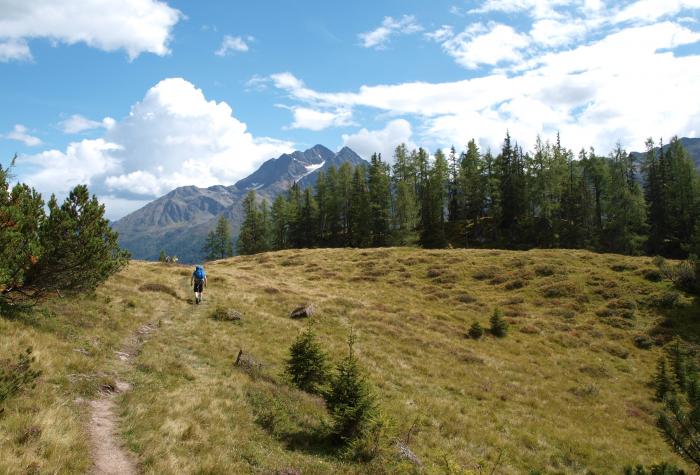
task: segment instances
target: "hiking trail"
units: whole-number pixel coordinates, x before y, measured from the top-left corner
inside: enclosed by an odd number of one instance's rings
[[[114,386],[104,387],[99,397],[89,402],[91,416],[88,425],[89,442],[93,461],[93,466],[90,473],[97,475],[135,475],[139,472],[136,461],[136,457],[124,447],[118,433],[118,421],[116,395],[130,391],[132,387],[128,382],[117,380]],[[147,323],[140,326],[127,340],[120,351],[115,352],[118,359],[122,364],[128,365],[132,364],[144,342],[146,337],[156,329],[156,323]]]

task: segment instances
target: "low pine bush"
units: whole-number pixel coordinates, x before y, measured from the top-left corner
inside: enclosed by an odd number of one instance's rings
[[[480,339],[483,335],[484,331],[482,327],[479,323],[480,322],[474,322],[470,327],[468,331],[469,338],[470,337],[474,339]]]
[[[12,363],[0,366],[0,404],[25,388],[30,388],[34,387],[35,381],[41,374],[40,370],[31,369],[36,360],[32,355],[32,350],[30,346],[24,353],[19,355],[16,363]],[[0,414],[4,411],[0,405]]]
[[[320,393],[328,381],[329,377],[327,358],[316,339],[315,332],[310,324],[305,331],[299,335],[290,347],[290,356],[286,364],[286,372],[291,379],[294,385],[303,390],[312,393]]]
[[[508,330],[508,326],[506,322],[503,317],[503,314],[500,309],[496,308],[490,318],[490,322],[491,326],[490,331],[493,335],[499,338],[505,337]]]

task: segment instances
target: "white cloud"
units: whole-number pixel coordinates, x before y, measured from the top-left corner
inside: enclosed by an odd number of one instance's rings
[[[31,60],[32,58],[31,52],[25,40],[12,38],[3,40],[0,35],[0,62],[8,62],[12,60]]]
[[[31,54],[26,43],[27,39],[42,38],[67,44],[84,43],[92,47],[106,51],[125,50],[131,60],[146,52],[163,56],[169,52],[168,45],[173,27],[183,16],[179,11],[170,7],[166,3],[155,0],[65,0],[58,2],[51,0],[34,0],[30,2],[22,0],[2,0],[0,23],[0,58],[15,59],[29,59]]]
[[[530,38],[526,35],[516,32],[511,26],[495,23],[485,25],[476,22],[460,33],[455,35],[450,27],[444,26],[430,34],[429,38],[439,42],[446,53],[454,58],[457,63],[468,69],[475,69],[483,65],[494,65],[504,62],[518,62],[522,57],[521,50],[527,47],[530,43]]]
[[[423,28],[417,23],[415,16],[411,15],[403,15],[399,20],[389,16],[385,17],[379,27],[373,30],[358,35],[361,41],[361,45],[366,48],[372,48],[381,49],[385,48],[387,44],[390,40],[391,36],[399,34],[410,34],[422,31]]]
[[[97,121],[86,118],[83,115],[75,114],[68,118],[60,122],[59,121],[59,126],[64,133],[69,134],[76,134],[85,131],[100,128],[110,129],[115,124],[115,120],[110,117],[106,117],[101,121]]]
[[[254,37],[249,36],[245,39],[239,36],[235,36],[225,35],[219,48],[214,54],[220,56],[225,56],[232,52],[245,52],[249,51],[249,47],[246,41],[250,42],[254,40]]]
[[[119,163],[114,154],[123,148],[121,146],[101,139],[85,140],[70,143],[65,152],[53,149],[22,158],[22,162],[33,166],[34,171],[25,177],[25,181],[43,193],[49,193],[64,194],[78,184],[92,185],[96,183],[96,179],[119,169]]]
[[[140,206],[145,198],[154,198],[180,186],[193,185],[204,187],[220,184],[230,185],[252,172],[265,160],[293,150],[292,143],[264,137],[255,137],[246,130],[246,125],[233,116],[233,112],[229,104],[206,99],[202,91],[184,79],[168,78],[150,88],[141,101],[133,105],[128,116],[122,120],[116,121],[106,130],[103,138],[71,143],[66,151],[50,150],[28,158],[34,169],[21,178],[41,191],[64,193],[77,183],[88,183],[99,196],[108,196],[125,211],[131,211]],[[111,218],[120,217],[110,211]],[[128,201],[133,201],[133,207],[128,206]]]
[[[700,0],[640,0],[631,3],[619,11],[615,17],[615,22],[633,21],[638,20],[651,22],[667,16],[676,14],[685,9],[700,9]]]
[[[542,19],[534,22],[530,31],[530,35],[535,43],[549,47],[566,46],[584,37],[589,27],[587,22],[581,19],[569,19],[562,21],[551,19]]]
[[[462,144],[471,137],[479,138],[482,146],[498,147],[507,128],[528,148],[538,134],[552,137],[559,129],[566,144],[575,149],[592,146],[601,151],[610,150],[618,140],[631,149],[641,149],[647,136],[696,135],[699,128],[697,105],[697,80],[700,75],[700,54],[676,56],[669,49],[700,41],[700,32],[692,31],[691,26],[669,22],[620,29],[589,43],[561,51],[547,52],[518,64],[507,73],[496,72],[460,81],[439,83],[418,82],[360,87],[356,92],[320,92],[309,88],[299,79],[287,72],[272,79],[272,84],[288,93],[293,100],[319,107],[369,108],[387,114],[417,118],[421,138],[441,145]]]
[[[403,119],[396,119],[389,122],[383,129],[371,131],[365,128],[353,134],[342,134],[343,145],[351,148],[363,158],[368,159],[375,153],[381,153],[383,160],[388,161],[392,161],[394,149],[400,144],[405,143],[410,148],[416,148],[416,145],[411,141],[412,135],[412,128],[410,123]]]
[[[4,135],[5,138],[22,142],[27,146],[38,146],[43,142],[37,137],[33,136],[28,133],[27,127],[21,124],[16,124],[11,132]]]
[[[315,131],[319,131],[331,127],[345,126],[351,124],[352,112],[348,109],[339,109],[332,111],[322,111],[305,107],[296,106],[291,108],[294,118],[291,128],[306,129]]]
[[[470,10],[469,13],[475,14],[479,13],[500,12],[510,13],[523,12],[528,12],[532,17],[540,19],[545,18],[556,18],[561,15],[556,11],[556,7],[561,6],[566,6],[577,2],[574,0],[485,0],[481,7]]]

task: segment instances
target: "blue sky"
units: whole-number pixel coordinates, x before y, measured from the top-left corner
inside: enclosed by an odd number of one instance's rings
[[[319,1],[201,2],[138,0],[31,1],[1,0],[0,13],[0,163],[7,163],[14,153],[20,154],[16,175],[44,193],[64,194],[77,183],[86,183],[105,201],[110,218],[117,218],[177,186],[231,184],[248,174],[267,158],[320,143],[336,150],[347,144],[366,157],[376,150],[387,157],[399,142],[430,148],[460,146],[474,136],[483,148],[498,146],[507,128],[528,149],[540,134],[546,139],[561,131],[563,143],[573,149],[592,146],[604,154],[618,141],[630,149],[642,149],[645,137],[696,136],[700,134],[700,0],[583,0],[375,1],[339,2]]]

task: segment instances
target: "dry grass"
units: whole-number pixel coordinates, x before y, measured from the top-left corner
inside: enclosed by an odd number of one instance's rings
[[[328,418],[321,400],[290,388],[282,374],[289,345],[307,323],[288,318],[289,310],[306,301],[316,304],[315,328],[320,341],[335,361],[345,354],[345,339],[352,326],[359,337],[356,348],[379,397],[381,410],[391,422],[389,434],[402,440],[411,429],[409,448],[424,463],[423,473],[447,473],[446,463],[455,471],[489,472],[500,455],[499,473],[620,473],[624,465],[668,460],[683,466],[657,433],[654,424],[656,405],[649,385],[661,348],[638,338],[645,335],[698,335],[697,304],[681,293],[668,308],[652,303],[672,290],[668,281],[654,282],[635,270],[652,268],[651,259],[555,250],[522,252],[475,250],[370,249],[286,251],[211,263],[206,271],[227,284],[210,284],[203,305],[195,307],[160,293],[133,292],[135,284],[118,275],[99,291],[97,299],[65,302],[53,318],[27,321],[0,319],[0,330],[16,337],[0,341],[0,358],[32,344],[44,375],[36,389],[11,402],[17,410],[0,420],[0,471],[21,472],[34,462],[44,471],[83,471],[88,464],[82,427],[86,409],[73,399],[91,395],[103,379],[118,372],[108,361],[118,342],[161,308],[169,315],[137,356],[133,370],[119,377],[134,383],[134,389],[120,399],[123,437],[145,473],[364,473],[412,473],[412,467],[398,458],[394,441],[375,464],[345,461],[323,436]],[[485,329],[495,306],[501,307],[511,328],[507,338],[465,339],[467,328],[477,320]],[[131,264],[159,270],[159,283],[186,295],[189,278],[145,263]],[[236,309],[246,317],[239,326],[209,318],[217,307]],[[240,348],[256,360],[256,371],[245,371],[233,364]],[[95,355],[89,357],[71,350],[77,342]],[[610,316],[597,316],[602,309],[611,311]]]

